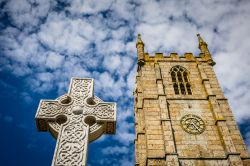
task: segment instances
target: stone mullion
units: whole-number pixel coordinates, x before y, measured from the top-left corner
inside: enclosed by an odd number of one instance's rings
[[[171,72],[174,72],[175,76],[175,81],[172,80],[173,83],[174,93],[175,91],[174,84],[176,84],[178,89],[178,93],[180,93],[178,95],[182,94],[181,93],[180,84],[178,78],[177,72],[173,71]],[[175,93],[175,94],[176,94],[177,93]]]
[[[187,83],[184,78],[183,72],[181,72],[182,80],[184,87],[186,95],[188,95],[188,93],[186,85]]]
[[[175,142],[174,140],[174,136],[172,128],[171,120],[169,115],[169,111],[167,102],[166,95],[162,78],[162,76],[159,64],[155,64],[156,81],[158,89],[158,100],[160,109],[161,117],[161,126],[163,134],[164,145],[166,157],[166,163],[163,165],[173,165],[178,166],[179,164],[178,159]],[[175,71],[176,79],[176,84],[178,80],[177,77],[176,72]],[[178,87],[180,86],[177,83]]]
[[[176,78],[176,82],[178,89],[179,95],[181,95],[180,82],[179,83],[177,72],[175,72]]]
[[[230,132],[222,113],[218,104],[216,96],[213,92],[208,78],[201,65],[199,64],[198,63],[198,67],[202,80],[202,82],[208,96],[208,100],[210,104],[213,115],[215,120],[215,124],[217,127],[219,135],[221,139],[222,144],[224,148],[227,153],[228,160],[230,165],[243,165],[243,164],[240,157],[240,153],[237,153],[234,144],[230,135]]]

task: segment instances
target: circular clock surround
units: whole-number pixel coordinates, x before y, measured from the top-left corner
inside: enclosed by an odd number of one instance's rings
[[[181,126],[184,130],[185,131],[188,133],[197,135],[198,134],[202,134],[200,133],[204,132],[205,128],[205,124],[204,122],[199,116],[191,114],[186,114],[188,115],[183,116],[180,121],[181,125]]]

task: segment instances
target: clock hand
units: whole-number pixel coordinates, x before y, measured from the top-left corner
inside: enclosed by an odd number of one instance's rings
[[[194,127],[200,132],[200,129],[193,123],[195,122],[191,122]]]

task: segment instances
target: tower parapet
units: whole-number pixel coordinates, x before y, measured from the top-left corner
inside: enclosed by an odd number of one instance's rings
[[[164,55],[163,53],[158,52],[153,56],[146,52],[144,52],[144,43],[141,38],[141,36],[139,33],[138,35],[136,44],[138,61],[138,66],[139,68],[148,62],[167,61],[197,61],[207,63],[212,66],[216,64],[213,60],[206,43],[198,33],[197,35],[199,44],[198,47],[200,49],[200,53],[199,55],[195,55],[192,53],[188,52],[183,55],[178,55],[178,53],[172,52],[168,55]]]

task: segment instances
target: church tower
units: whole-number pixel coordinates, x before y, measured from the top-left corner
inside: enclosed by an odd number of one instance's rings
[[[214,62],[208,49],[207,44],[198,33],[198,38],[200,53],[197,57],[190,53],[185,53],[184,56],[180,56],[176,53],[171,53],[167,57],[160,53],[156,53],[153,57],[144,52],[144,44],[139,34],[136,45],[138,60],[138,65],[134,95],[135,126],[136,130],[135,147],[135,152],[136,158],[135,165],[140,166],[161,166],[165,165],[178,166],[250,166],[250,157],[227,100],[224,95],[221,89],[213,69]]]

